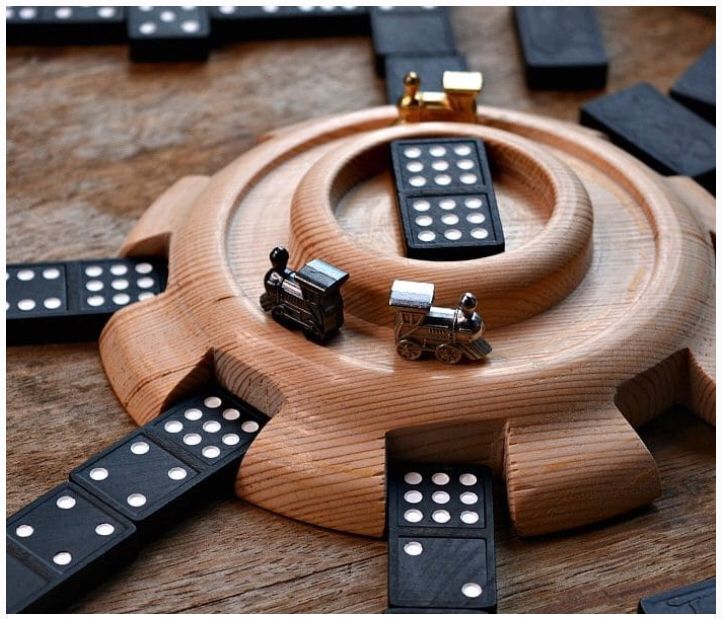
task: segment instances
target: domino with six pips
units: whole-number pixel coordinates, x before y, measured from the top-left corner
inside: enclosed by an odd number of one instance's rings
[[[390,613],[396,609],[434,609],[440,612],[494,612],[496,608],[496,578],[491,473],[485,466],[459,464],[449,465],[402,462],[391,462],[388,472],[387,504],[389,544],[389,571],[388,580]]]
[[[391,154],[407,257],[428,260],[457,260],[484,257],[505,251],[504,236],[485,147],[481,140],[470,138],[426,138],[391,142]]]
[[[6,525],[7,612],[52,612],[61,609],[133,559],[140,546],[165,531],[194,510],[220,496],[231,494],[236,473],[244,454],[267,420],[263,414],[219,387],[210,387],[203,393],[178,402],[152,421],[76,468],[70,475],[70,481],[55,488],[9,518]]]
[[[18,264],[8,264],[6,268],[6,329],[7,343],[12,345],[53,342],[83,341],[96,339],[106,322],[114,312],[128,305],[154,297],[165,289],[167,274],[166,264],[155,258],[117,258],[109,259]]]

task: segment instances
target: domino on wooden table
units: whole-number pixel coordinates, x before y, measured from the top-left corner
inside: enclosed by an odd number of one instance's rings
[[[136,62],[157,61],[176,61],[205,60],[209,53],[211,37],[210,22],[207,9],[203,7],[189,6],[133,6],[127,8],[127,28],[131,59]]]
[[[648,83],[642,82],[619,92],[592,100],[582,105],[580,119],[582,124],[606,133],[614,143],[635,156],[661,174],[690,176],[710,192],[715,193],[715,127],[677,102],[661,93]]]
[[[241,457],[260,430],[265,418],[257,411],[221,392],[188,399],[170,409],[140,430],[97,455],[71,473],[70,479],[94,494],[135,523],[143,538],[166,529],[182,518],[216,490],[231,491]]]
[[[639,611],[644,614],[715,614],[716,606],[716,579],[708,580],[678,588],[641,599],[639,606]]]
[[[41,8],[41,18],[44,22],[43,43],[54,45],[100,44],[107,44],[120,43],[126,41],[126,26],[125,9],[121,6],[54,6]]]
[[[525,6],[514,8],[520,46],[524,57],[527,83],[530,88],[540,89],[578,90],[604,88],[607,78],[608,60],[594,7],[552,6]]]
[[[45,29],[45,23],[41,16],[42,7],[36,6],[8,6],[6,9],[6,45],[29,45],[42,43]]]
[[[44,593],[51,588],[52,574],[36,565],[30,565],[25,559],[16,557],[16,554],[22,557],[22,551],[6,537],[6,612],[14,613],[23,608],[33,610],[33,602],[41,599]]]
[[[136,528],[131,522],[73,483],[65,483],[47,493],[11,517],[6,525],[7,612],[41,611],[66,605],[80,592],[87,590],[131,560],[136,555]]]
[[[670,90],[670,96],[704,118],[709,122],[715,125],[716,91],[715,57],[716,47],[714,43],[696,62],[687,69]]]
[[[384,77],[385,65],[385,57],[393,55],[433,56],[452,55],[457,54],[453,33],[447,9],[442,7],[382,7],[370,8],[371,32],[378,74]]]
[[[125,9],[119,6],[67,6],[21,7],[6,7],[6,27],[8,44],[64,45],[89,44],[108,44],[124,42],[126,36]]]
[[[443,90],[442,76],[445,71],[468,71],[468,66],[464,57],[457,55],[421,56],[395,55],[386,57],[385,64],[387,99],[389,103],[396,104],[404,92],[404,78],[408,72],[413,71],[419,76],[426,89],[439,91]]]
[[[227,41],[268,38],[327,36],[336,36],[358,34],[367,34],[369,30],[369,12],[367,7],[355,6],[277,6],[273,5],[255,6],[225,6],[209,7],[214,39],[223,42]]]
[[[487,611],[460,609],[450,609],[428,608],[407,608],[399,607],[397,608],[389,608],[384,610],[382,614],[409,614],[413,615],[420,614],[488,614]]]
[[[232,493],[235,476],[244,454],[267,420],[264,415],[218,387],[212,387],[171,407],[156,419],[92,458],[70,473],[70,482],[48,493],[10,518],[7,523],[8,582],[13,584],[8,604],[11,611],[58,610],[133,557],[138,546],[155,537],[199,507],[222,495]]]
[[[137,259],[119,258],[111,259],[20,264],[8,264],[6,270],[6,329],[7,343],[13,345],[34,343],[89,340],[96,339],[106,322],[115,311],[132,303],[150,298],[164,290],[167,276],[166,265],[154,259]]]
[[[429,260],[456,260],[483,257],[504,251],[504,236],[485,147],[481,140],[468,138],[398,140],[391,143],[392,160],[407,257]]]
[[[388,472],[389,586],[389,607],[479,610],[490,611],[496,607],[495,552],[491,484],[489,469],[476,465],[443,465],[394,462]]]

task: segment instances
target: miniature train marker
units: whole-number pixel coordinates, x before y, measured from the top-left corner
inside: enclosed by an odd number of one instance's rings
[[[485,358],[492,350],[488,342],[481,337],[485,330],[485,324],[477,310],[477,298],[469,292],[463,294],[457,309],[433,307],[434,284],[395,280],[391,288],[389,305],[395,308],[394,332],[397,351],[402,358],[409,360],[418,360],[424,352],[433,352],[438,360],[450,364],[457,364],[464,358],[477,361]]]
[[[300,327],[307,338],[319,342],[323,342],[330,338],[344,323],[343,302],[340,291],[341,287],[349,278],[349,274],[319,259],[315,259],[305,265],[299,271],[293,271],[287,267],[289,256],[288,250],[282,247],[275,247],[270,254],[272,266],[264,278],[265,293],[259,298],[263,310],[271,313],[272,318],[286,327]]]

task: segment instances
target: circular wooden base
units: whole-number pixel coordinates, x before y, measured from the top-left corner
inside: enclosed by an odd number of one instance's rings
[[[303,521],[356,533],[381,535],[384,529],[385,455],[431,460],[485,462],[505,478],[512,519],[521,534],[534,534],[574,527],[613,516],[652,500],[661,491],[655,463],[632,427],[682,400],[711,423],[714,415],[714,199],[687,179],[664,179],[592,132],[567,124],[518,113],[481,107],[479,125],[442,123],[394,126],[395,109],[386,107],[310,122],[277,132],[212,177],[183,178],[154,203],[125,241],[123,254],[168,253],[170,280],[165,294],[116,313],[101,337],[101,355],[113,388],[130,414],[141,424],[154,416],[168,403],[213,376],[233,392],[273,417],[247,453],[237,481],[238,494],[254,503]],[[479,136],[488,147],[507,246],[505,253],[478,260],[435,263],[404,258],[388,155],[389,140],[429,136]],[[406,362],[395,353],[387,295],[393,278],[436,283],[436,304],[453,306],[463,290],[477,294],[493,350],[486,363],[447,367],[432,360]],[[343,290],[347,322],[339,337],[323,348],[274,323],[258,306],[271,247],[288,243],[294,268],[317,256],[352,274]]]

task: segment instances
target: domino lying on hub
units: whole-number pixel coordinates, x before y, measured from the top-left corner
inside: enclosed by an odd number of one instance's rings
[[[485,148],[481,140],[468,138],[396,140],[390,144],[407,257],[429,260],[456,260],[482,257],[504,252],[504,237]]]

